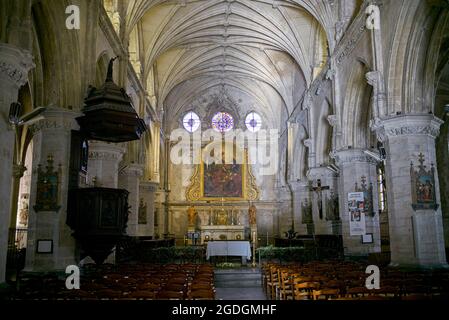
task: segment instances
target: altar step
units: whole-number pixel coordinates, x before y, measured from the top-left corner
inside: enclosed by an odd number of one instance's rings
[[[256,268],[242,268],[240,269],[214,269],[215,277],[214,282],[216,288],[262,288],[262,275],[260,269]]]

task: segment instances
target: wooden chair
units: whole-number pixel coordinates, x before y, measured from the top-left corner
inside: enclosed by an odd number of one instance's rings
[[[189,299],[194,300],[213,300],[215,299],[215,295],[214,291],[201,289],[202,290],[194,290],[190,292],[189,291],[188,297]]]
[[[365,287],[351,287],[353,288],[348,288],[346,292],[347,297],[356,298],[361,298],[369,295],[370,294],[370,290],[369,290]]]
[[[283,300],[289,300],[290,297],[293,301],[293,291],[292,280],[290,276],[288,271],[284,270],[280,271],[280,291],[279,289],[280,295],[280,299]]]
[[[340,297],[340,290],[338,289],[334,289],[328,288],[330,289],[326,289],[314,290],[312,292],[313,300],[321,300],[321,298],[324,298],[324,300],[329,300],[330,298],[334,298],[336,299]]]
[[[129,293],[127,296],[127,298],[131,299],[142,300],[153,300],[157,298],[157,292],[145,290],[139,290]]]
[[[275,300],[276,298],[276,292],[278,285],[279,287],[279,282],[278,273],[276,267],[272,266],[270,269],[270,277],[268,282],[267,280],[267,288],[268,298],[272,300]]]
[[[294,294],[295,300],[300,300],[309,299],[313,296],[312,295],[313,290],[317,290],[320,288],[320,284],[315,282],[308,282],[304,283],[300,283],[295,285],[294,290]]]
[[[164,290],[160,292],[159,292],[157,296],[158,299],[167,300],[183,300],[184,298],[184,292],[180,291],[168,291]]]

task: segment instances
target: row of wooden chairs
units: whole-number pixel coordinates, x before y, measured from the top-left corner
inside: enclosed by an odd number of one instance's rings
[[[262,267],[264,289],[268,299],[290,300],[353,299],[414,299],[420,297],[438,298],[447,297],[449,290],[449,272],[401,272],[397,270],[383,270],[381,275],[382,283],[381,288],[377,290],[368,290],[365,286],[365,281],[368,276],[365,272],[366,266],[360,263],[332,261],[334,262],[313,262],[302,265],[289,265],[267,264]]]
[[[62,280],[54,276],[22,278],[15,299],[60,299],[64,300],[68,299],[85,300],[120,299],[145,300],[152,299],[214,299],[215,295],[213,266],[209,265],[184,264],[154,265],[143,265],[101,266],[97,267],[90,265],[82,269],[81,286],[80,290],[67,290]]]

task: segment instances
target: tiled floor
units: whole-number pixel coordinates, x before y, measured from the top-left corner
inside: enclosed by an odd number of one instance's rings
[[[261,274],[259,269],[247,267],[242,268],[228,269],[216,269],[215,272],[216,300],[266,300],[266,297],[263,291],[261,283]]]
[[[266,300],[266,298],[262,288],[216,288],[216,299],[219,300]]]

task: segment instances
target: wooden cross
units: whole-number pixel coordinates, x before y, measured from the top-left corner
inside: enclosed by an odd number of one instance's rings
[[[322,221],[323,217],[323,213],[322,196],[322,191],[324,190],[328,190],[331,188],[328,186],[323,186],[321,185],[321,181],[319,178],[317,181],[317,187],[312,187],[311,190],[312,191],[316,192],[318,197],[318,201],[319,217]]]

